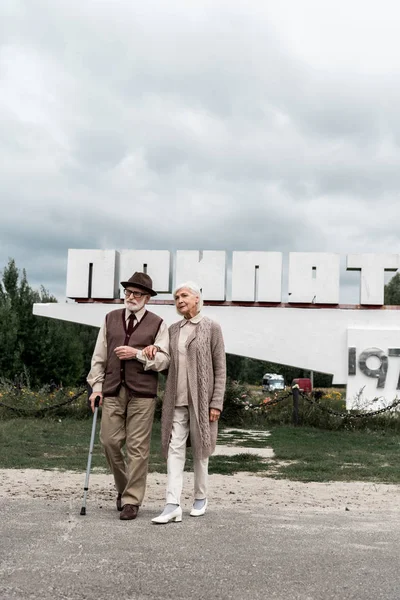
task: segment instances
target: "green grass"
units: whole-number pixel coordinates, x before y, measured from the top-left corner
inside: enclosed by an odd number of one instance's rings
[[[86,470],[92,426],[92,419],[67,419],[63,420],[53,419],[18,418],[0,422],[0,468],[25,468]],[[151,450],[151,464],[152,470],[161,471],[165,468],[160,452],[160,440],[159,424],[155,423],[152,439]],[[107,470],[107,466],[99,439],[99,422],[98,422],[92,458],[92,468]]]
[[[278,476],[301,481],[365,481],[395,483],[400,483],[400,470],[398,466],[400,450],[400,435],[392,432],[378,431],[332,431],[301,427],[277,427],[272,430],[269,444],[273,447],[276,460],[290,462],[285,466],[280,466]]]
[[[307,427],[280,426],[271,428],[271,436],[253,440],[250,434],[237,431],[226,433],[222,432],[220,443],[250,447],[272,447],[276,458],[267,461],[256,455],[241,452],[233,456],[213,456],[210,460],[210,473],[232,474],[239,471],[262,472],[266,476],[303,481],[363,481],[400,483],[400,470],[398,466],[400,450],[400,435],[390,431],[330,431]],[[92,419],[50,419],[17,418],[0,421],[0,468],[68,469],[82,471],[86,470],[92,423]],[[161,455],[160,440],[160,423],[156,421],[153,428],[150,463],[150,471],[166,472],[166,464]],[[107,470],[105,459],[98,438],[99,423],[91,467]],[[187,471],[192,469],[191,453],[189,449],[186,466]]]
[[[252,434],[252,430],[246,431],[242,429],[233,429],[228,432],[224,429],[220,429],[218,443],[253,448],[263,448],[270,447],[268,434],[270,430],[264,430],[257,429],[257,435]]]
[[[0,468],[27,468],[50,469],[56,468],[78,470],[85,470],[87,463],[92,424],[92,420],[86,419],[82,420],[70,419],[61,420],[53,419],[16,418],[0,422]],[[106,467],[102,449],[97,436],[93,451],[92,464],[93,468]]]
[[[211,456],[209,463],[209,472],[227,475],[232,475],[237,472],[241,471],[248,472],[266,472],[271,468],[269,464],[260,457],[252,454],[242,453],[232,456]]]
[[[0,421],[0,468],[25,468],[75,470],[82,471],[86,469],[88,456],[92,424],[92,419],[51,419],[18,418]],[[256,457],[249,455],[237,455],[233,457],[212,457],[210,461],[210,473],[232,474],[238,471],[258,471],[264,469],[266,465]],[[160,422],[156,420],[153,427],[149,468],[150,472],[166,472],[166,462],[161,454],[160,429]],[[108,470],[99,438],[99,422],[97,428],[92,458],[92,469]],[[193,466],[191,450],[188,449],[185,470],[192,470]]]

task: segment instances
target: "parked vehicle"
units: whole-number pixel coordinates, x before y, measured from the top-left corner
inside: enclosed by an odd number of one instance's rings
[[[268,391],[268,392],[280,390],[285,390],[285,385],[284,378],[281,374],[266,373],[263,377],[262,387],[264,391]]]
[[[299,386],[300,391],[304,392],[305,393],[311,393],[312,391],[312,384],[311,379],[307,378],[297,378],[292,380],[292,386],[296,384]]]

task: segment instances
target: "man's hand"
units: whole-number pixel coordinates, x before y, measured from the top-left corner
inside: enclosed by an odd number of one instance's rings
[[[92,412],[94,412],[95,408],[95,399],[98,397],[100,397],[99,407],[100,405],[101,407],[102,403],[103,396],[102,392],[92,392],[91,396],[90,394],[89,400],[91,405]]]
[[[148,345],[150,346],[145,347],[142,351],[146,358],[150,360],[154,359],[154,358],[156,354],[159,349],[157,346],[153,345]]]
[[[119,359],[122,360],[128,360],[135,359],[138,351],[137,349],[129,346],[119,346],[114,349],[114,351]]]
[[[210,408],[210,413],[209,418],[210,422],[218,421],[220,416],[221,411],[217,409],[213,408]]]

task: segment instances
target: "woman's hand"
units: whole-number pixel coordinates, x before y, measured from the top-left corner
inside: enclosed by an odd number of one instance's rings
[[[209,416],[210,422],[218,421],[220,416],[221,411],[219,410],[214,408],[210,408],[210,414]]]
[[[150,346],[145,347],[142,351],[146,358],[150,360],[154,359],[154,358],[156,354],[159,349],[158,346],[152,345],[148,345]]]

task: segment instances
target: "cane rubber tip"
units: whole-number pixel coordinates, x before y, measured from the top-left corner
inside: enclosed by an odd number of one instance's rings
[[[80,515],[85,516],[86,514],[86,508],[84,507],[82,507],[80,513]]]

